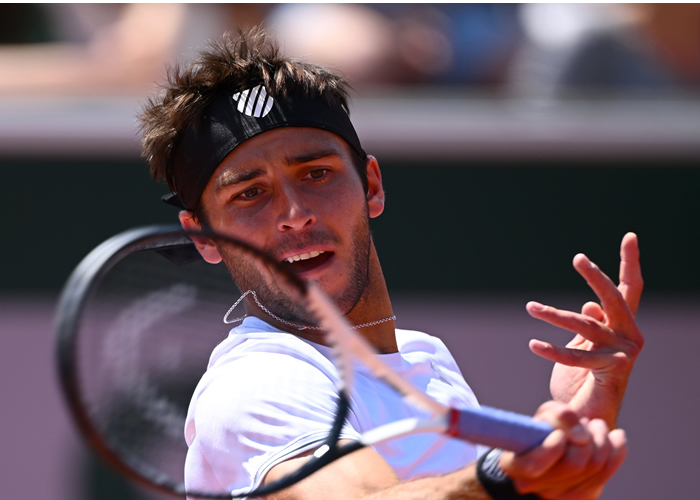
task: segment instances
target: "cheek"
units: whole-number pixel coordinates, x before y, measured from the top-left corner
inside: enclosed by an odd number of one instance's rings
[[[349,196],[329,196],[324,201],[323,207],[319,209],[317,214],[319,222],[324,225],[328,226],[338,233],[341,238],[346,244],[350,244],[352,240],[352,231],[361,218],[367,218],[367,206],[365,200],[356,196]]]
[[[262,247],[266,237],[266,228],[274,227],[273,219],[269,211],[261,210],[250,210],[236,211],[222,209],[218,211],[216,219],[209,219],[214,230],[230,235],[257,247]]]
[[[354,219],[357,215],[366,213],[367,200],[362,190],[361,184],[357,180],[357,186],[349,180],[344,183],[339,183],[317,196],[319,205],[323,207],[325,213],[332,214],[348,221]]]

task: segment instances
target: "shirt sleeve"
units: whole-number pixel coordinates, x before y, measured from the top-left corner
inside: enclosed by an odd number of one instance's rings
[[[282,353],[251,352],[232,361],[224,363],[207,373],[207,382],[197,398],[194,417],[196,436],[190,447],[191,453],[199,452],[220,485],[230,492],[246,491],[260,484],[269,470],[279,463],[315,447],[325,440],[334,420],[337,401],[337,395],[334,382],[328,374],[308,360]],[[340,436],[345,439],[359,439],[359,433],[347,424]]]

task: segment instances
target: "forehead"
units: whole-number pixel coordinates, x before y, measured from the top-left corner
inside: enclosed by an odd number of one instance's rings
[[[228,154],[221,162],[212,176],[211,181],[216,179],[226,171],[253,165],[261,168],[274,165],[285,165],[296,160],[310,158],[321,153],[334,154],[349,162],[351,161],[350,148],[345,141],[334,133],[320,129],[307,127],[283,127],[262,133],[244,142]]]

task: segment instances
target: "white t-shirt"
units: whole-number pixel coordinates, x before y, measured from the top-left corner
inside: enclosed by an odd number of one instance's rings
[[[185,484],[189,491],[242,492],[259,485],[273,466],[319,445],[325,438],[333,422],[337,399],[335,386],[337,372],[331,361],[330,349],[279,330],[257,318],[248,317],[213,351],[207,371],[197,386],[190,404],[186,421],[185,436],[189,447],[185,468]],[[478,403],[445,345],[437,338],[416,331],[396,330],[399,353],[380,355],[384,361],[411,383],[442,403],[458,407],[478,407]],[[402,480],[451,472],[475,460],[480,450],[472,444],[435,434],[417,434],[379,444],[374,447]],[[360,434],[385,423],[418,415],[421,411],[408,404],[392,389],[373,377],[363,366],[357,365],[349,417],[340,438],[358,439]]]

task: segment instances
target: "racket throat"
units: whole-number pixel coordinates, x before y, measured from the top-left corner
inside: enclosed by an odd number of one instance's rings
[[[448,415],[434,415],[429,418],[410,418],[401,420],[380,426],[365,433],[362,437],[361,442],[366,446],[370,446],[385,441],[419,433],[433,432],[434,433],[447,433],[449,422]]]

